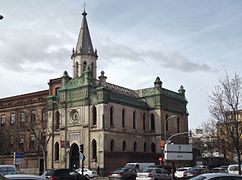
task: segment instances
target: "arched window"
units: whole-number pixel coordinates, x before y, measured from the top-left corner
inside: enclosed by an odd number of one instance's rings
[[[94,63],[92,61],[91,66],[91,71],[94,78]]]
[[[59,159],[59,143],[57,141],[55,144],[55,154],[54,158],[55,156],[55,161],[58,161]]]
[[[59,111],[56,111],[55,116],[55,129],[59,129],[60,127],[60,115]]]
[[[114,151],[114,140],[112,139],[110,143],[110,151]]]
[[[133,129],[136,129],[136,112],[134,110],[133,115]]]
[[[157,152],[156,151],[155,143],[151,143],[151,152],[153,153]]]
[[[148,151],[147,150],[147,145],[148,144],[144,143],[144,152]]]
[[[146,119],[146,114],[144,112],[143,117],[143,130],[147,129],[146,128],[146,121],[145,123]]]
[[[155,117],[153,113],[151,113],[151,131],[154,131],[155,129]]]
[[[79,75],[79,63],[77,61],[75,67],[76,65],[75,70],[76,77],[80,76]]]
[[[180,129],[180,120],[178,116],[177,121],[177,133],[179,133]]]
[[[84,61],[83,66],[83,72],[87,71],[86,70],[87,65],[86,61]]]
[[[133,145],[133,149],[135,153],[137,150],[137,145],[136,140]]]
[[[122,150],[125,151],[126,151],[126,149],[127,145],[125,140],[123,141]]]
[[[97,111],[95,106],[93,106],[92,109],[92,125],[97,125]]]
[[[95,139],[93,139],[92,142],[92,160],[93,158],[96,162],[97,158],[97,143]]]
[[[123,109],[122,112],[122,127],[125,127],[125,109]]]
[[[114,119],[113,114],[113,106],[111,106],[110,109],[110,126],[114,126],[114,120],[113,117]]]

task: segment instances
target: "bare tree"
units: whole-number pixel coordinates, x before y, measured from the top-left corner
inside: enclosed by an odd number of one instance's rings
[[[213,152],[217,151],[218,147],[218,141],[217,134],[216,125],[215,121],[211,120],[204,122],[201,125],[202,134],[197,134],[196,136],[192,137],[192,141],[193,147],[197,149],[203,154],[209,156],[213,156]]]
[[[241,89],[242,91],[241,82],[241,78],[236,74],[235,73],[234,77],[230,78],[227,73],[225,77],[219,80],[219,84],[217,85],[209,98],[210,102],[209,107],[209,111],[213,119],[216,120],[218,128],[219,128],[221,133],[219,134],[221,135],[226,139],[226,143],[230,144],[230,147],[234,147],[234,151],[235,151],[237,156],[239,168],[239,174],[241,174],[241,167],[240,169],[241,163],[240,155],[241,153],[241,141],[240,139],[241,135],[241,131],[239,131],[239,127],[241,127],[241,122],[239,121],[239,117],[241,105]]]

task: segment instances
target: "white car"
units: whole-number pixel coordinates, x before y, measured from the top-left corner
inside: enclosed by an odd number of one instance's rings
[[[190,179],[191,180],[242,180],[242,176],[234,174],[222,173],[205,173],[207,174],[203,174]]]
[[[175,174],[174,174],[176,178],[183,178],[184,177],[184,173],[192,167],[180,167],[182,168],[178,168],[175,172]]]
[[[143,172],[138,172],[136,178],[136,180],[155,180],[159,179],[170,180],[172,179],[172,177],[169,172],[165,169],[161,168],[147,168],[142,171]]]
[[[228,168],[228,173],[231,174],[239,174],[239,169],[238,164],[231,164],[233,165],[229,165]],[[242,170],[242,164],[241,166],[241,172]]]
[[[94,171],[87,168],[84,168],[83,171],[83,175],[84,175],[89,178],[93,178],[98,176],[97,171]],[[80,168],[76,170],[79,174],[82,174],[82,168]]]

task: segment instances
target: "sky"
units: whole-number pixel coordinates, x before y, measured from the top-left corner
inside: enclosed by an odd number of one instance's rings
[[[189,114],[189,129],[198,128],[209,119],[209,97],[220,79],[227,73],[232,76],[236,73],[241,77],[242,57],[242,1],[236,0],[153,0],[124,0],[120,1],[114,0],[85,0],[85,7],[87,14],[87,19],[93,45],[98,51],[98,59],[97,76],[104,70],[108,82],[135,90],[145,88],[152,87],[157,76],[161,79],[163,87],[177,92],[180,86],[184,86],[188,103],[187,107]],[[63,76],[65,69],[72,77],[72,63],[70,59],[72,50],[76,45],[81,23],[84,0],[0,0],[0,15],[5,16],[0,22],[0,98],[8,97],[48,89],[48,80]]]

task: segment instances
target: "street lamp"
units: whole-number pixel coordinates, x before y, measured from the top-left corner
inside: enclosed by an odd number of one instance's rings
[[[166,144],[166,142],[167,136],[166,138],[167,135],[167,131],[166,133],[167,128],[166,130],[167,122],[171,119],[172,119],[176,117],[176,115],[173,115],[169,117],[165,120],[164,125],[164,139]]]

